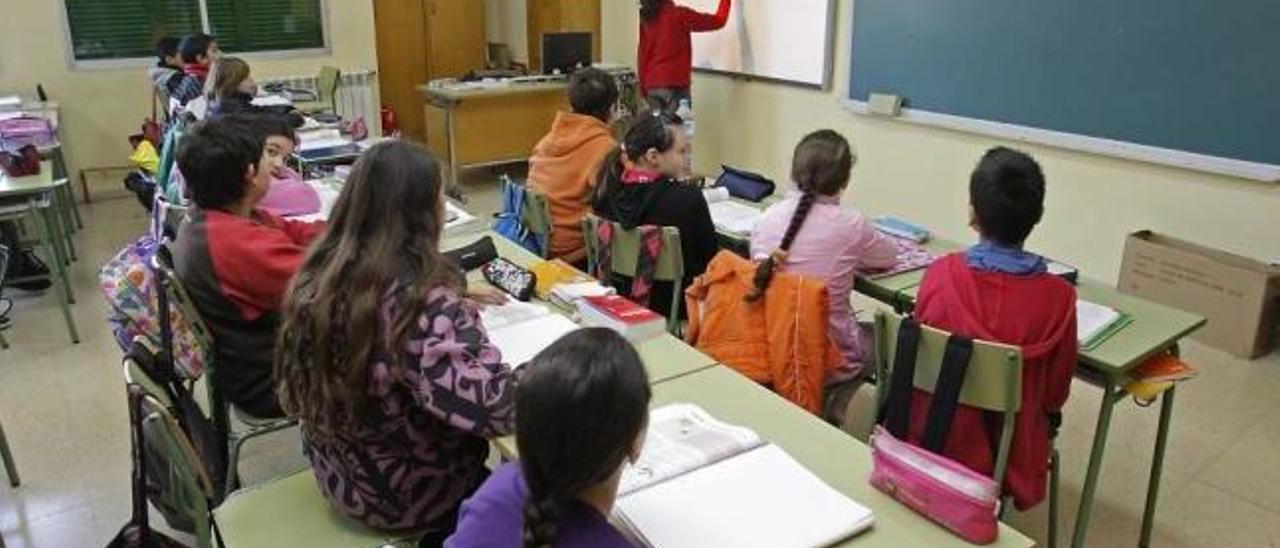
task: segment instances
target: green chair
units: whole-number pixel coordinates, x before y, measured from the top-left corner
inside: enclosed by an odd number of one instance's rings
[[[1010,449],[1017,414],[1021,406],[1023,357],[1018,347],[983,341],[974,341],[972,354],[960,396],[960,403],[966,406],[1003,414],[1003,420],[993,478],[1002,485],[1007,472]],[[881,407],[887,402],[889,381],[897,350],[898,334],[904,317],[882,310],[876,313],[875,320],[877,387],[877,398]],[[933,393],[951,334],[922,324],[917,354],[914,387],[928,393]],[[1057,449],[1052,447],[1050,462],[1045,464],[1050,468],[1049,547],[1056,546],[1058,533],[1058,490],[1059,478]],[[1001,510],[1001,518],[1010,504],[1007,496]]]
[[[550,243],[551,234],[554,228],[547,197],[543,194],[525,186],[525,197],[521,213],[521,222],[527,230],[537,237],[542,247],[542,258],[547,259],[551,258]]]
[[[339,69],[331,66],[323,66],[318,74],[316,88],[317,100],[312,101],[294,102],[294,108],[305,113],[326,112],[336,113],[336,98],[341,79],[341,73]]]
[[[79,343],[80,339],[70,305],[76,303],[67,268],[66,249],[61,227],[55,211],[54,197],[52,192],[46,192],[41,194],[28,196],[27,201],[8,201],[0,202],[0,222],[12,222],[21,227],[34,229],[26,231],[31,239],[21,243],[42,250],[50,270],[49,274],[9,279],[8,282],[18,282],[40,280],[50,280],[55,288],[57,298],[73,344]]]
[[[240,453],[245,443],[251,439],[295,427],[299,422],[288,418],[275,418],[265,419],[251,416],[230,403],[221,392],[218,380],[218,366],[214,350],[216,342],[211,331],[204,322],[196,305],[183,285],[173,266],[172,257],[168,244],[164,243],[157,248],[154,263],[158,282],[164,289],[167,301],[181,313],[192,336],[197,350],[205,362],[204,380],[209,414],[217,431],[225,435],[228,456],[225,486],[226,492],[230,493],[239,487],[238,465]]]
[[[679,337],[681,329],[680,313],[683,296],[684,265],[680,232],[676,227],[662,227],[662,248],[658,257],[654,275],[654,281],[672,282],[673,286],[671,309],[667,319],[668,332]],[[609,221],[613,226],[613,234],[611,259],[613,274],[634,278],[637,268],[641,242],[638,231],[626,230],[616,222]],[[583,220],[583,225],[589,265],[588,272],[593,274],[597,271],[598,257],[598,246],[595,235],[601,222],[607,222],[589,213]]]
[[[171,500],[182,500],[194,526],[195,548],[213,548],[223,546],[242,548],[292,546],[347,548],[354,547],[412,546],[412,544],[397,544],[398,538],[369,529],[333,511],[317,488],[313,473],[306,471],[231,494],[219,503],[220,494],[214,492],[213,483],[192,441],[176,419],[164,394],[131,360],[125,359],[125,373],[128,383],[145,391],[142,400],[142,421],[150,426],[144,430],[170,465],[170,488],[175,492],[164,494]],[[221,541],[215,540],[215,528]]]

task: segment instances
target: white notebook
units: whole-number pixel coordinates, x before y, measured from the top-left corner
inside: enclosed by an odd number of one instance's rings
[[[733,201],[727,189],[722,187],[703,190],[713,222],[718,230],[741,236],[750,236],[763,216],[763,210]]]
[[[814,548],[830,546],[870,528],[874,522],[873,512],[831,488],[780,448],[765,442],[750,430],[718,422],[695,405],[677,404],[655,410],[651,415],[648,439],[641,461],[625,470],[615,520],[646,547],[667,548],[722,546],[765,546],[777,548]]]
[[[505,305],[497,307],[486,307],[481,313],[481,317],[491,343],[501,351],[503,360],[514,368],[518,368],[529,362],[540,352],[565,335],[576,330],[580,327],[567,318],[554,313],[540,305],[515,301],[510,301]]]

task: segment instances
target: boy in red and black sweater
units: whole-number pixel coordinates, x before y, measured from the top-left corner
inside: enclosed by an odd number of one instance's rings
[[[972,174],[970,184],[971,224],[979,233],[982,241],[968,250],[942,258],[928,269],[919,291],[915,314],[921,323],[972,338],[1020,346],[1023,356],[1022,404],[1016,420],[1004,492],[1013,496],[1017,507],[1023,511],[1044,499],[1049,459],[1050,438],[1060,419],[1060,411],[1068,396],[1078,352],[1075,287],[1047,271],[1045,259],[1022,249],[1025,241],[1044,213],[1045,179],[1039,165],[1026,154],[1002,147],[989,150]],[[958,407],[943,454],[979,472],[992,474],[1002,420],[1000,415],[962,406]],[[929,406],[929,395],[918,391],[913,398],[911,440],[917,443],[924,430]]]
[[[177,160],[195,206],[187,224],[180,229],[174,250],[175,269],[214,336],[219,388],[227,400],[255,417],[283,417],[272,383],[273,346],[282,299],[288,284],[305,258],[310,242],[324,230],[324,224],[287,221],[254,208],[270,188],[272,171],[281,160],[267,154],[261,126],[250,118],[232,115],[194,125],[182,138]]]

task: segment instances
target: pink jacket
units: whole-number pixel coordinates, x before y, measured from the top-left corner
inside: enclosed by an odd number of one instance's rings
[[[856,210],[840,208],[839,196],[824,196],[817,199],[792,245],[784,270],[823,281],[827,287],[830,336],[845,358],[845,365],[835,372],[829,382],[847,380],[860,373],[862,361],[868,358],[850,300],[857,271],[893,267],[897,256],[897,248],[894,242],[874,229],[873,225]],[[763,258],[779,248],[801,196],[794,192],[784,200],[770,207],[754,231],[751,243],[751,255],[755,258]]]

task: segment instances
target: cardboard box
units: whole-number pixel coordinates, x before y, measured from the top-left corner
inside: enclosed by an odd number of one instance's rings
[[[1130,235],[1126,242],[1119,283],[1120,291],[1205,316],[1208,324],[1190,336],[1194,339],[1242,358],[1251,359],[1267,353],[1275,346],[1280,325],[1280,267],[1152,232],[1142,231]]]

